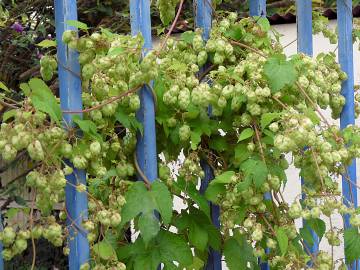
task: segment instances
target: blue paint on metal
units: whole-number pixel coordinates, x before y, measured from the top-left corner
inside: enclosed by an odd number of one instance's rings
[[[3,249],[3,245],[1,241],[0,243],[0,270],[4,270],[4,262],[2,254]],[[1,212],[0,214],[0,231],[3,231],[3,224]]]
[[[221,260],[221,253],[211,248],[209,250],[209,255],[205,270],[220,270],[222,269]],[[200,194],[204,194],[208,186],[212,179],[214,179],[214,174],[212,169],[206,161],[201,161],[201,166],[205,174],[205,176],[201,183],[200,190]],[[220,228],[220,207],[212,203],[209,203],[210,207],[211,215],[211,220],[215,227]]]
[[[301,52],[310,56],[314,55],[313,54],[313,47],[312,24],[312,0],[296,0],[297,14],[297,36],[298,36],[297,40],[298,48],[297,47],[298,52]],[[314,243],[313,245],[306,244],[308,249],[311,253],[316,254],[319,250],[319,239],[315,232],[309,229],[311,233]],[[305,220],[303,220],[303,227],[307,226]],[[303,178],[301,182],[303,185]]]
[[[194,0],[195,26],[202,29],[202,36],[204,40],[209,40],[210,34],[212,23],[212,0]],[[207,263],[204,270],[222,270],[221,257],[221,253],[211,248],[209,250],[209,254]],[[203,161],[202,160],[201,165],[204,171],[205,175],[204,179],[202,181],[200,189],[200,193],[204,193],[210,182],[214,178],[214,174],[212,169],[207,162]],[[211,218],[214,225],[218,228],[220,228],[220,207],[211,203],[210,203]],[[211,114],[211,108],[209,105],[209,114]]]
[[[354,79],[353,56],[352,24],[352,0],[337,0],[337,7],[338,29],[339,36],[338,51],[339,62],[343,71],[347,73],[348,79],[342,83],[342,94],[347,99],[341,115],[340,122],[340,126],[342,129],[351,124],[355,124],[354,101]],[[342,190],[344,198],[344,204],[349,206],[349,202],[353,201],[356,208],[357,206],[357,188],[343,177],[342,184]],[[347,169],[349,178],[351,182],[356,183],[356,165],[355,159]],[[344,215],[344,222],[345,228],[350,228],[349,215]],[[355,262],[348,269],[358,269],[360,265],[359,261]]]
[[[80,65],[78,61],[78,53],[66,46],[62,41],[63,32],[67,30],[77,30],[65,24],[67,20],[77,20],[77,8],[75,0],[55,0],[55,16],[57,43],[57,53],[59,64],[58,73],[59,71],[60,94],[61,106],[62,110],[73,110],[77,111],[82,109],[81,84],[81,79],[75,74],[80,74]],[[89,262],[89,245],[86,233],[81,227],[82,221],[87,218],[88,212],[88,206],[87,194],[84,192],[77,192],[73,186],[67,184],[66,189],[66,207],[70,217],[68,218],[69,230],[70,231],[68,240],[70,249],[69,260],[69,270],[78,270],[82,264]],[[72,185],[82,184],[86,184],[86,175],[85,171],[75,169],[73,174],[66,178]],[[63,114],[65,128],[73,125],[71,114]]]
[[[266,0],[250,0],[250,16],[266,16]]]
[[[141,108],[137,113],[137,118],[143,125],[144,131],[142,136],[139,132],[138,135],[137,150],[137,156],[139,165],[144,174],[151,182],[157,179],[157,159],[155,121],[155,108],[153,95],[151,90],[148,86],[144,86],[140,91]],[[141,34],[144,39],[144,49],[143,51],[144,55],[150,50],[152,49],[151,22],[150,11],[150,0],[131,0],[130,3],[131,25],[132,34],[133,36]]]

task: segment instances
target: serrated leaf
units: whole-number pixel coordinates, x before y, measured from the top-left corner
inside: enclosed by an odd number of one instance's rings
[[[352,263],[355,259],[360,259],[360,235],[357,228],[349,228],[344,231],[345,251],[345,255],[347,265],[348,264]]]
[[[266,113],[261,116],[261,122],[260,120],[261,126],[261,128],[262,130],[266,128],[269,124],[273,122],[273,120],[274,120],[280,117],[281,114],[279,113]]]
[[[155,216],[154,213],[144,213],[139,217],[138,224],[139,228],[143,239],[144,239],[145,244],[147,245],[147,243],[157,235],[160,229],[160,225],[159,222]]]
[[[205,196],[209,201],[214,202],[216,203],[218,199],[218,195],[225,193],[226,189],[224,185],[222,184],[212,184],[214,185],[209,185],[205,192]]]
[[[79,115],[74,115],[72,119],[73,119],[74,123],[76,123],[83,132],[93,138],[99,141],[103,140],[102,139],[101,136],[97,131],[97,127],[95,123],[93,121],[89,120],[85,120],[81,119]]]
[[[60,124],[61,115],[61,111],[60,106],[56,98],[47,85],[41,79],[36,78],[29,80],[29,86],[32,90],[31,95],[31,100],[35,108],[35,109],[46,113],[50,115],[51,120],[59,124]]]
[[[306,220],[306,224],[313,230],[314,230],[319,238],[320,242],[326,230],[326,225],[324,221],[320,219],[316,218],[317,219],[310,219]]]
[[[108,243],[104,241],[102,241],[98,243],[94,245],[93,244],[93,249],[96,254],[101,258],[105,260],[109,260],[111,258],[116,258],[116,253],[112,246]]]
[[[270,25],[269,21],[266,17],[262,17],[256,16],[254,18],[257,23],[260,27],[262,31],[267,32],[270,30]]]
[[[313,246],[314,242],[313,236],[312,235],[308,228],[309,227],[304,227],[299,229],[300,233],[300,234],[303,239],[308,246]]]
[[[156,181],[152,183],[151,189],[151,193],[155,200],[157,205],[157,209],[161,215],[162,220],[167,224],[170,223],[172,217],[172,213],[173,203],[172,196],[167,187],[163,182],[159,181]]]
[[[13,110],[9,110],[5,112],[2,116],[2,121],[4,122],[11,118],[12,118],[16,115],[17,111],[16,109],[11,109]]]
[[[243,130],[240,134],[238,140],[238,142],[245,140],[253,136],[254,134],[254,130],[251,128],[247,128]]]
[[[264,73],[266,77],[270,87],[273,93],[277,92],[286,86],[294,84],[297,78],[297,72],[292,62],[286,60],[286,55],[276,55],[269,57],[264,66]]]
[[[233,171],[227,171],[215,177],[210,183],[210,185],[222,184],[226,184],[231,183],[231,179],[235,174],[235,172]]]
[[[115,114],[115,116],[116,120],[122,124],[125,128],[138,130],[142,135],[143,133],[143,127],[141,123],[137,120],[135,116],[127,114],[119,105],[118,107]]]
[[[257,261],[256,260],[253,255],[253,249],[249,243],[247,243],[245,236],[239,235],[241,236],[229,238],[225,243],[224,248],[224,254],[227,267],[231,270],[236,270],[243,269],[241,270],[249,269],[253,269],[248,265]]]
[[[259,160],[251,159],[247,160],[241,164],[241,170],[244,172],[245,176],[245,180],[248,179],[252,179],[250,180],[254,183],[255,187],[260,188],[261,186],[265,181],[267,179],[268,169],[266,165],[263,161]]]
[[[201,141],[201,139],[202,131],[198,129],[196,129],[191,131],[191,146],[192,150],[196,150],[198,145]]]
[[[205,228],[199,226],[197,223],[193,222],[192,222],[190,227],[189,230],[189,239],[192,244],[198,249],[201,251],[204,251],[207,245],[208,241],[208,233]]]
[[[37,44],[36,45],[40,47],[45,48],[56,47],[57,44],[55,40],[52,40],[46,39]]]
[[[188,266],[193,263],[193,259],[192,252],[189,246],[185,240],[180,236],[170,232],[165,231],[161,231],[158,236],[157,240],[158,244],[159,251],[160,249],[161,258],[163,262],[174,261],[174,260],[178,262],[184,266]]]
[[[276,231],[276,236],[279,246],[282,255],[283,257],[286,253],[288,249],[288,242],[289,240],[285,231],[283,228],[277,228]]]
[[[151,198],[143,182],[134,182],[128,191],[125,195],[126,202],[122,209],[121,216],[122,214],[122,225],[134,218],[142,212],[151,212],[155,207],[155,202]]]
[[[67,20],[66,23],[67,25],[72,26],[76,28],[84,30],[88,30],[90,28],[87,26],[88,25],[84,23],[76,20]]]

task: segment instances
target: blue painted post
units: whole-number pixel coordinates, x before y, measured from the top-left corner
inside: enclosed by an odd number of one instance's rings
[[[350,124],[355,124],[354,101],[354,81],[353,58],[352,22],[352,0],[337,0],[337,11],[339,40],[338,43],[338,52],[339,62],[343,71],[347,73],[348,79],[342,83],[342,94],[347,99],[341,115],[340,122],[340,127],[343,128]],[[355,208],[357,205],[357,190],[356,186],[349,183],[343,175],[342,186],[342,190],[344,198],[344,204],[347,205],[353,200]],[[356,164],[354,159],[351,165],[347,168],[349,177],[352,183],[356,183]],[[344,215],[344,224],[345,228],[350,228],[349,215]],[[349,266],[349,269],[359,269],[360,262],[358,261]]]
[[[143,136],[138,132],[137,154],[137,158],[140,168],[148,179],[152,182],[157,178],[157,157],[155,123],[155,108],[153,95],[151,90],[148,86],[144,86],[140,91],[141,108],[137,113],[138,120],[142,123],[144,129]],[[131,25],[132,35],[142,34],[144,41],[144,56],[152,47],[151,25],[150,10],[150,0],[131,0],[130,3]]]
[[[250,0],[250,16],[258,16],[265,17],[266,15],[266,0]],[[260,259],[259,262],[261,270],[270,270],[270,266],[266,262],[262,262]],[[271,200],[271,193],[265,193],[264,198],[266,200]],[[267,254],[269,250],[270,249],[266,249]]]
[[[266,16],[266,0],[250,0],[250,16]]]
[[[4,262],[2,254],[3,248],[2,242],[0,242],[0,270],[4,270]],[[0,231],[3,231],[3,224],[1,212],[0,214]]]
[[[298,35],[297,39],[298,49],[297,47],[298,52],[301,52],[310,56],[314,55],[313,54],[313,48],[312,25],[312,0],[296,0],[297,20],[297,31]],[[310,230],[314,242],[313,246],[307,245],[307,247],[312,254],[316,254],[319,249],[319,239],[314,231]],[[306,222],[307,221],[303,220],[303,226],[306,226]],[[301,181],[303,185],[303,178]]]
[[[210,36],[211,27],[212,23],[212,0],[194,0],[195,24],[197,28],[203,29],[202,36],[204,40],[208,40]],[[208,260],[206,265],[205,270],[222,270],[221,259],[221,254],[210,247]],[[200,189],[200,193],[204,193],[210,182],[214,178],[214,174],[212,169],[207,162],[203,161],[202,160],[201,165],[204,171],[205,175],[204,179],[202,181]],[[220,210],[219,206],[210,203],[211,214],[211,218],[214,225],[218,228],[220,228]],[[211,108],[209,108],[209,113],[211,113]]]
[[[69,20],[77,20],[77,11],[76,0],[55,0],[55,15],[57,46],[57,54],[59,63],[58,68],[60,88],[60,98],[62,111],[77,111],[82,110],[81,79],[75,74],[80,74],[80,65],[78,61],[78,53],[66,46],[62,41],[63,32],[67,30],[76,30],[65,23]],[[72,185],[66,185],[66,207],[69,214],[68,223],[69,225],[74,222],[76,226],[69,226],[69,238],[68,238],[70,250],[69,259],[69,270],[79,270],[82,264],[89,262],[89,245],[86,234],[83,230],[79,230],[83,220],[87,219],[88,211],[88,206],[87,194],[84,192],[77,192],[73,185],[86,184],[86,174],[84,170],[80,170],[74,169],[74,173],[66,178]],[[72,115],[68,114],[64,114],[65,127],[71,127],[73,124],[72,119]]]

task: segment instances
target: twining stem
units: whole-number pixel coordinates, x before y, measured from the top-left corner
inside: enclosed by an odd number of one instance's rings
[[[177,13],[173,22],[164,40],[161,45],[160,49],[157,53],[159,54],[164,48],[167,42],[167,41],[171,35],[176,25],[178,20],[181,13],[184,2],[184,0],[181,0]]]

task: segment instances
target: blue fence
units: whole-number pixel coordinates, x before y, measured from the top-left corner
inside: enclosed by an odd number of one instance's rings
[[[64,31],[72,28],[65,23],[68,20],[77,20],[77,13],[76,0],[55,0],[55,16],[58,51],[61,108],[66,111],[78,111],[82,109],[81,90],[81,79],[75,74],[80,72],[80,66],[78,60],[78,54],[63,44],[61,38]],[[337,0],[337,6],[339,41],[338,47],[339,59],[342,69],[348,74],[348,79],[342,84],[342,93],[346,98],[346,103],[341,116],[341,129],[355,122],[354,107],[354,83],[352,29],[352,0]],[[137,155],[139,166],[150,181],[154,181],[157,177],[157,159],[155,121],[155,107],[152,93],[148,86],[140,90],[141,108],[137,115],[144,127],[144,133],[138,135]],[[87,197],[86,193],[77,192],[74,186],[68,185],[66,189],[66,207],[70,216],[69,224],[76,221],[75,226],[69,226],[70,231],[69,244],[70,242],[69,269],[78,270],[82,264],[89,262],[89,246],[85,232],[75,229],[87,216]],[[143,53],[146,54],[152,47],[150,8],[150,0],[130,0],[131,27],[133,35],[142,34],[145,41]],[[309,55],[313,55],[312,32],[312,11],[311,0],[296,0],[297,12],[298,51]],[[211,0],[194,0],[194,10],[196,27],[203,28],[203,38],[208,40],[211,29],[212,11]],[[266,0],[250,0],[250,16],[266,16]],[[356,186],[350,184],[348,180],[343,179],[343,186],[344,203],[347,204],[353,197],[356,207],[357,199],[357,193]],[[221,254],[210,249],[206,270],[222,270],[221,259]],[[76,170],[67,180],[73,184],[86,183],[85,171]],[[205,177],[202,184],[202,190],[204,190],[213,177],[213,172],[208,164],[202,164],[205,173]],[[215,226],[220,227],[219,217],[220,209],[215,205],[211,205],[212,220]],[[348,169],[351,182],[356,182],[356,166],[354,161]],[[318,249],[318,242],[315,233],[313,235],[315,244],[308,249],[315,254]],[[72,126],[71,116],[65,114],[64,118],[67,126]],[[358,269],[359,261],[350,265],[349,269]],[[264,262],[260,262],[261,269],[269,269],[268,265]],[[345,217],[345,227],[350,226],[348,217]],[[5,269],[0,255],[0,270]]]

